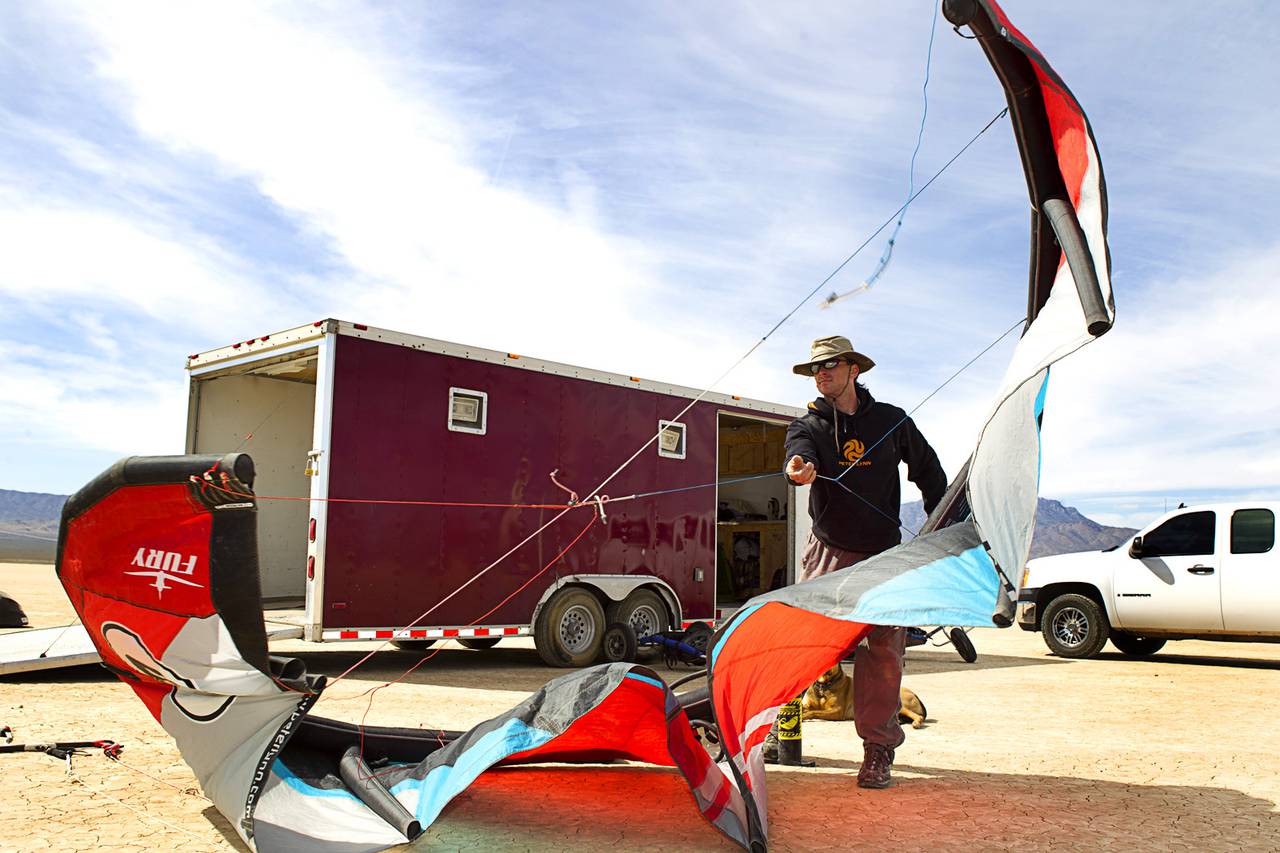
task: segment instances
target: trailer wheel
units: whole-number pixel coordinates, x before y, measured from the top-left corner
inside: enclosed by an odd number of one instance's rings
[[[497,637],[473,637],[469,638],[459,638],[458,641],[464,648],[478,650],[485,650],[490,649],[497,645],[501,638]]]
[[[622,602],[610,605],[607,611],[607,619],[609,623],[618,622],[630,625],[638,640],[667,631],[670,627],[668,611],[661,597],[650,589],[641,588],[633,591]]]
[[[552,595],[540,612],[535,627],[535,646],[542,660],[550,666],[565,667],[581,667],[594,663],[600,653],[605,623],[605,612],[598,599],[590,592],[580,587],[565,587]]]
[[[422,651],[428,649],[433,646],[436,641],[433,639],[419,639],[415,640],[393,640],[392,645],[398,649],[409,651]]]

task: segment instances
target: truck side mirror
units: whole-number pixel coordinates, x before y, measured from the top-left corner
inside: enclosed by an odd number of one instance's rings
[[[1133,558],[1141,558],[1143,550],[1142,536],[1136,536],[1133,540],[1128,551],[1129,556]]]

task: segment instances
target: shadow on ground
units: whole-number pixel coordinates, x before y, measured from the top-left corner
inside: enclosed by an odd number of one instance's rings
[[[852,772],[830,772],[842,762],[824,761],[823,771],[769,770],[770,850],[927,850],[931,851],[1104,849],[1147,850],[1271,849],[1280,833],[1280,817],[1270,802],[1227,789],[1168,785],[1142,785],[1055,776],[982,773],[901,765],[894,787],[884,792],[858,789]],[[508,768],[487,773],[449,805],[435,825],[408,850],[560,850],[696,851],[739,849],[700,818],[682,778],[673,771],[647,767],[552,767]]]
[[[434,653],[426,662],[402,679],[406,683],[491,690],[534,692],[554,678],[567,674],[573,670],[545,666],[534,649],[517,648],[481,650],[470,650],[446,645],[426,652],[409,652],[392,649],[383,650],[357,668],[351,677],[364,681],[397,679],[421,659]],[[309,672],[335,677],[359,662],[368,652],[323,651],[319,652],[287,652],[283,654],[303,660]],[[639,662],[652,668],[668,683],[694,672],[694,667],[684,666],[668,669],[660,656],[647,656]]]
[[[1182,665],[1247,669],[1275,670],[1280,672],[1280,647],[1277,647],[1277,660],[1268,660],[1238,657],[1160,653],[1147,658],[1136,658],[1117,653],[1104,653],[1097,656],[1098,660],[1110,660],[1155,666],[1164,665]]]
[[[85,684],[118,681],[118,678],[99,663],[94,663],[74,666],[7,674],[0,677],[0,684]]]
[[[964,661],[951,649],[936,649],[912,648],[907,651],[904,672],[914,675],[969,670],[982,670],[1032,666],[1065,664],[1069,661],[1049,656],[1033,657],[985,654],[979,648],[977,660],[971,664]]]

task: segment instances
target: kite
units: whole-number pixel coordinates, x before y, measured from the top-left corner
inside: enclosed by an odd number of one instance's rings
[[[603,664],[558,677],[513,709],[466,732],[360,726],[314,717],[310,711],[327,684],[297,661],[268,654],[259,589],[253,462],[248,455],[132,457],[116,464],[71,497],[64,508],[58,546],[57,574],[107,666],[129,685],[177,744],[205,794],[254,850],[378,850],[418,836],[459,792],[490,767],[549,761],[590,763],[622,758],[679,769],[703,817],[744,849],[766,850],[768,829],[762,741],[780,707],[855,646],[874,625],[1010,625],[1034,524],[1040,464],[1040,428],[1050,365],[1109,330],[1114,318],[1109,266],[1105,183],[1093,136],[1083,110],[1059,76],[993,0],[947,0],[942,9],[953,25],[970,27],[1005,90],[1033,208],[1027,323],[969,461],[917,538],[849,569],[758,596],[720,626],[710,641],[708,688],[677,695],[654,670],[632,663]],[[724,752],[713,759],[698,733],[714,730]]]

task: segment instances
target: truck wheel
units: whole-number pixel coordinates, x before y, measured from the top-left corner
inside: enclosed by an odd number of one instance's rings
[[[436,640],[432,639],[419,639],[417,640],[393,640],[392,645],[398,649],[410,651],[423,651],[433,646]]]
[[[629,624],[638,639],[665,632],[670,626],[667,609],[661,597],[652,590],[641,588],[630,593],[624,601],[610,605],[607,612],[607,622],[619,622]]]
[[[1109,632],[1109,625],[1101,608],[1096,602],[1086,596],[1078,594],[1064,594],[1053,599],[1046,608],[1042,620],[1042,634],[1046,644],[1054,655],[1070,658],[1087,658],[1095,656],[1105,645]]]
[[[1166,643],[1166,639],[1145,637],[1122,631],[1112,631],[1110,635],[1110,642],[1123,654],[1134,657],[1147,657],[1161,649]]]
[[[497,645],[500,640],[500,637],[473,637],[469,638],[459,638],[457,642],[465,648],[477,650],[485,650],[490,649]]]
[[[581,587],[566,587],[553,594],[541,610],[535,629],[535,646],[542,660],[550,666],[565,667],[581,667],[594,663],[600,652],[605,623],[604,610],[596,596]]]

